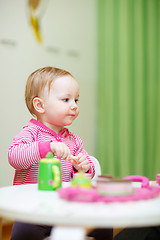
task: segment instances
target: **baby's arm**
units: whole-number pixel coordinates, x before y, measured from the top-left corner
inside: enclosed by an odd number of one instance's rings
[[[36,141],[34,138],[33,134],[25,129],[23,129],[14,139],[14,140],[11,146],[9,147],[8,152],[8,159],[11,166],[18,170],[25,169],[29,168],[30,167],[35,164],[39,163],[40,159],[46,156],[46,155],[50,150],[51,152],[50,145],[50,141]]]
[[[91,174],[91,176],[92,178],[95,174],[95,167],[88,154],[84,149],[83,146],[83,141],[77,136],[73,137],[75,138],[77,147],[75,154],[74,153],[75,158],[71,160],[72,166],[73,164],[74,169],[76,169],[76,171],[82,170],[83,171]]]
[[[39,162],[41,158],[45,158],[47,153],[49,152],[53,152],[53,154],[68,161],[71,157],[70,149],[69,149],[67,145],[61,142],[53,141],[52,143],[50,140],[46,141],[36,141],[34,136],[31,132],[26,129],[23,129],[14,139],[14,140],[8,151],[8,159],[11,166],[18,170],[22,169],[26,169],[30,167],[34,164],[40,163]]]

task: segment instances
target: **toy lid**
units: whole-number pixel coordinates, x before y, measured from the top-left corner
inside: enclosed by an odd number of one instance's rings
[[[54,156],[52,152],[48,152],[46,156],[46,158],[41,159],[40,162],[43,163],[59,163],[60,161],[58,160],[60,159],[54,158]]]
[[[132,181],[128,179],[124,179],[114,178],[98,178],[97,181],[97,183],[102,183],[109,184],[114,183],[112,184],[116,183],[114,184],[128,183],[132,183]]]

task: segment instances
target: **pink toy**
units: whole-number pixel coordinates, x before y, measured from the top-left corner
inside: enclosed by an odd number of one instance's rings
[[[156,180],[159,186],[160,184],[160,174],[157,174],[156,176]]]
[[[132,181],[133,182],[142,182],[142,183],[141,187],[144,188],[148,188],[149,186],[149,179],[147,177],[138,175],[130,175],[125,177],[122,179],[127,179]]]
[[[133,194],[114,196],[104,196],[99,194],[93,186],[92,189],[83,189],[79,187],[73,187],[75,188],[70,187],[58,189],[57,191],[61,197],[65,199],[70,201],[85,202],[116,202],[135,201],[144,200],[154,198],[158,196],[160,191],[160,187],[152,186],[154,187],[149,186],[149,179],[143,176],[138,176],[134,175],[132,176],[128,176],[123,179],[129,179],[133,181],[138,181],[142,182],[142,184],[141,188],[134,188],[134,192]]]

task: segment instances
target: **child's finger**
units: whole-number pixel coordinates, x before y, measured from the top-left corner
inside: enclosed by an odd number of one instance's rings
[[[75,156],[71,155],[70,158],[76,162],[77,162],[78,159],[77,156]]]
[[[79,164],[80,163],[87,161],[88,161],[88,160],[85,155],[82,155],[78,160]]]
[[[76,157],[78,160],[84,156],[82,153],[79,153]]]
[[[87,158],[86,160],[79,163],[78,166],[79,167],[85,166],[90,164]]]
[[[71,157],[70,151],[69,151],[66,156],[65,160],[68,162],[70,161]]]

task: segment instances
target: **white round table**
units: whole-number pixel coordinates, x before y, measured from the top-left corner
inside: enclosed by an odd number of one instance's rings
[[[85,227],[103,227],[107,228],[116,227],[136,227],[153,226],[160,225],[160,197],[148,200],[118,203],[119,202],[111,203],[87,203],[71,202],[61,199],[58,195],[56,191],[39,191],[37,185],[38,184],[27,184],[25,185],[11,186],[0,188],[0,216],[10,218],[19,221],[40,224],[44,224],[53,226]]]

